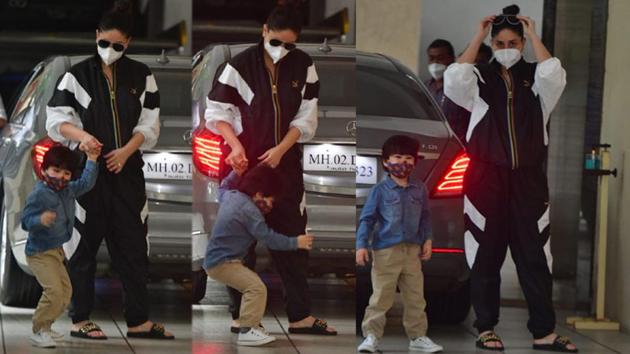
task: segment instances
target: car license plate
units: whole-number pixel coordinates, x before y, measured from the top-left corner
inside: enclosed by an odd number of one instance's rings
[[[373,157],[357,156],[356,159],[356,184],[377,184],[377,159]]]
[[[354,172],[355,168],[356,150],[355,146],[350,146],[327,144],[322,144],[318,145],[304,145],[303,165],[304,171],[325,171],[348,172]]]
[[[192,180],[192,168],[193,170],[192,158],[190,154],[162,153],[143,153],[144,164],[143,169],[145,178],[150,179],[181,180]]]

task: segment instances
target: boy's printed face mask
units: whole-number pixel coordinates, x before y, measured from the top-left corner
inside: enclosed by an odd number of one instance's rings
[[[395,163],[397,162],[386,162],[386,166],[390,174],[398,178],[406,178],[410,176],[414,168],[414,164],[412,164],[405,162]]]
[[[264,215],[270,213],[272,209],[272,205],[264,198],[259,198],[261,199],[256,199],[254,200],[255,204],[261,212]]]
[[[69,181],[63,178],[49,176],[47,173],[42,173],[44,183],[50,188],[56,191],[60,191],[64,189],[68,185]]]

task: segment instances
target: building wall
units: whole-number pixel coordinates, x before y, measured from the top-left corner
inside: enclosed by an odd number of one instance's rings
[[[609,0],[609,4],[606,58],[606,71],[604,85],[603,117],[601,141],[612,145],[612,167],[618,169],[618,177],[610,179],[608,227],[609,226],[608,238],[607,287],[607,297],[606,310],[607,316],[620,322],[626,332],[630,331],[630,303],[626,300],[630,299],[630,259],[628,255],[630,248],[630,121],[628,115],[628,84],[630,80],[630,71],[627,66],[630,61],[630,42],[626,36],[630,31],[630,24],[627,20],[630,15],[630,2],[626,0]]]
[[[421,30],[420,25],[422,1],[418,0],[358,0],[356,6],[357,22],[357,49],[362,51],[383,53],[395,58],[413,70],[418,67],[420,59],[419,47]]]

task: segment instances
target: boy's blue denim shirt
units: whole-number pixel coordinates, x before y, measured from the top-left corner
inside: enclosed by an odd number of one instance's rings
[[[88,160],[80,178],[71,182],[63,189],[57,192],[50,188],[40,180],[28,197],[21,218],[22,228],[29,233],[25,250],[26,255],[30,256],[51,249],[60,247],[72,237],[75,215],[75,199],[93,189],[98,173],[98,167],[95,162]],[[53,211],[57,214],[54,222],[49,228],[41,224],[41,214],[46,211]]]
[[[263,243],[272,250],[297,250],[297,238],[283,235],[274,231],[268,227],[261,212],[249,196],[237,190],[228,190],[234,187],[238,179],[238,175],[233,172],[222,181],[219,193],[220,206],[215,224],[207,246],[203,269],[209,269],[226,261],[243,259],[252,243],[257,240]]]
[[[426,240],[432,239],[432,234],[427,189],[423,182],[410,181],[407,187],[400,187],[392,178],[388,176],[372,188],[361,213],[356,240],[356,249],[369,248],[369,237],[377,224],[379,229],[374,233],[371,248],[375,250],[387,248],[402,243],[410,243],[422,245]]]

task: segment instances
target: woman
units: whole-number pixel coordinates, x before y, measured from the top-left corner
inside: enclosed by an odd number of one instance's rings
[[[262,41],[235,56],[222,69],[206,101],[205,119],[207,128],[223,137],[226,142],[224,154],[226,163],[240,175],[260,163],[279,170],[287,186],[282,197],[274,202],[274,208],[266,217],[266,222],[274,231],[295,237],[305,233],[307,218],[305,209],[301,143],[307,142],[314,136],[317,126],[317,107],[319,88],[319,81],[312,59],[295,45],[301,30],[301,17],[298,11],[291,6],[278,6],[272,11],[263,27]],[[322,320],[312,316],[310,295],[307,281],[308,255],[307,250],[285,251],[272,251],[271,255],[284,285],[286,296],[286,311],[288,316],[290,333],[325,335],[336,335],[337,331]],[[238,331],[239,296],[233,296],[233,321],[232,331]],[[252,265],[251,260],[246,260],[247,264]]]
[[[126,2],[117,2],[113,9],[104,15],[96,31],[97,54],[73,66],[59,81],[47,108],[47,130],[51,139],[77,146],[84,151],[102,148],[103,155],[99,160],[99,174],[95,187],[78,201],[80,205],[75,226],[81,236],[75,252],[69,255],[69,272],[73,289],[71,315],[73,323],[71,336],[89,339],[107,339],[100,327],[89,320],[94,301],[94,281],[96,266],[96,254],[103,238],[105,238],[112,263],[120,278],[125,294],[125,315],[129,337],[172,339],[173,335],[165,331],[164,326],[148,320],[147,295],[148,252],[147,238],[147,207],[140,149],[147,149],[155,145],[159,134],[159,93],[153,76],[146,65],[128,58],[123,54],[130,44],[132,28],[131,5]]]
[[[498,322],[500,301],[500,270],[509,247],[517,269],[520,283],[528,303],[530,318],[527,326],[534,338],[533,349],[566,352],[577,352],[576,347],[566,337],[560,337],[554,332],[555,316],[552,301],[552,278],[543,249],[549,238],[549,210],[547,181],[544,166],[547,156],[548,135],[547,130],[549,116],[561,95],[565,85],[565,72],[558,59],[552,57],[535,32],[534,21],[527,17],[519,16],[519,8],[514,5],[504,9],[503,14],[484,18],[466,51],[445,73],[445,95],[472,113],[466,137],[468,154],[471,160],[464,180],[467,255],[472,263],[472,301],[476,316],[475,326],[479,332],[477,347],[492,350],[503,350],[503,343],[493,330]],[[494,59],[487,65],[473,65],[480,46],[490,31]],[[521,58],[526,36],[532,45],[538,63],[527,63]],[[468,248],[477,248],[476,255]]]

